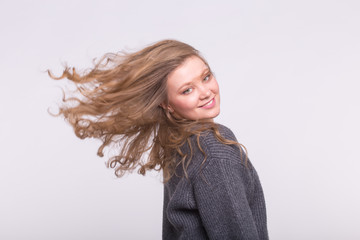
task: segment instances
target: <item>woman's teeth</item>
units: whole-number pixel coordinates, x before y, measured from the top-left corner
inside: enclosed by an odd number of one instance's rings
[[[207,103],[208,104],[206,104],[202,106],[207,106],[211,104],[212,104],[212,103],[214,99],[212,99],[212,100]]]

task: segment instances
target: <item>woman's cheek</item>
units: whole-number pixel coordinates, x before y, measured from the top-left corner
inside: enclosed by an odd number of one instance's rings
[[[214,81],[212,83],[211,88],[214,93],[217,94],[219,93],[219,87],[216,79],[214,79]]]
[[[196,108],[197,106],[197,101],[195,96],[193,95],[185,95],[178,99],[177,104],[177,108],[183,110],[190,111]]]
[[[195,94],[190,95],[192,96],[186,96],[189,98],[187,98],[183,101],[184,107],[189,110],[193,110],[197,108],[198,102],[198,96]]]

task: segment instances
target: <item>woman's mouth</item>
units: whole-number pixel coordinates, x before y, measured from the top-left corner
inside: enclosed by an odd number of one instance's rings
[[[200,106],[202,108],[208,109],[213,107],[213,105],[214,107],[216,102],[215,101],[215,97],[213,98],[208,102],[204,105]]]

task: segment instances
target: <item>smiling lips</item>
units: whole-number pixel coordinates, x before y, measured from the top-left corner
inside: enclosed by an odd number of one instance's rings
[[[215,97],[213,98],[208,102],[204,105],[200,106],[200,108],[203,108],[208,109],[214,107],[216,102],[215,101]]]

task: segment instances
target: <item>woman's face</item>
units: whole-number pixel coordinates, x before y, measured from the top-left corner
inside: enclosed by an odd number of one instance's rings
[[[192,56],[185,60],[186,61],[169,74],[167,82],[168,105],[167,107],[174,117],[192,120],[211,119],[217,116],[220,112],[220,100],[218,83],[208,67],[198,56]]]

